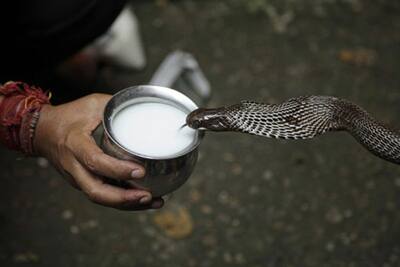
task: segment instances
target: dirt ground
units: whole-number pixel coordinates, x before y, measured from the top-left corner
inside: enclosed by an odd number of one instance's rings
[[[98,266],[161,266],[170,267],[247,266],[251,267],[300,266],[386,266],[400,266],[400,168],[369,153],[347,133],[331,133],[310,141],[284,141],[227,133],[208,133],[201,146],[199,162],[193,175],[185,185],[169,197],[164,208],[158,211],[124,212],[95,205],[67,184],[54,169],[42,160],[21,158],[17,153],[1,150],[0,239],[0,266]],[[277,103],[291,97],[303,95],[333,95],[354,101],[384,122],[400,127],[400,39],[400,1],[322,0],[311,1],[276,0],[174,1],[134,1],[135,12],[140,22],[148,60],[147,69],[137,73],[108,73],[110,93],[127,86],[146,83],[164,57],[173,50],[180,49],[190,52],[197,58],[212,86],[213,95],[209,106],[232,104],[244,99]]]

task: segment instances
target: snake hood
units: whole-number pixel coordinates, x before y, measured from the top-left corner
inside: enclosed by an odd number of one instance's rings
[[[327,132],[343,130],[348,132],[361,144],[372,153],[379,157],[400,165],[400,133],[396,131],[375,119],[366,111],[357,105],[349,101],[329,96],[303,96],[301,97],[293,98],[279,104],[271,104],[243,101],[238,104],[225,107],[208,109],[200,108],[189,114],[186,121],[188,126],[195,129],[215,131],[233,131],[267,137],[289,139],[310,139]]]

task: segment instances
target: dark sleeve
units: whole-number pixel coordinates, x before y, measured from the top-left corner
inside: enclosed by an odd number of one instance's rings
[[[6,80],[22,78],[39,69],[52,69],[56,64],[70,56],[102,34],[106,31],[123,8],[126,0],[27,0],[16,0],[12,1],[2,0],[0,4],[0,11],[3,15],[0,28],[1,37],[0,66],[0,83]]]

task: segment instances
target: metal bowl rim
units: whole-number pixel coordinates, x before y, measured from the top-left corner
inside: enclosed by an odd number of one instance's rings
[[[183,157],[188,154],[193,152],[199,146],[204,135],[204,131],[197,131],[197,139],[190,147],[170,156],[157,157],[153,156],[149,156],[130,150],[126,148],[115,139],[110,131],[111,129],[111,125],[110,120],[105,117],[109,115],[111,116],[114,114],[109,114],[106,112],[110,107],[114,100],[128,91],[142,89],[151,89],[157,91],[164,92],[162,93],[169,92],[167,93],[187,100],[195,109],[199,107],[188,97],[182,93],[176,90],[170,88],[158,86],[150,85],[138,85],[136,86],[132,86],[121,90],[113,95],[111,99],[107,103],[104,109],[102,123],[104,131],[107,136],[114,144],[127,153],[132,156],[137,157],[144,159],[155,160],[173,160],[178,158]]]

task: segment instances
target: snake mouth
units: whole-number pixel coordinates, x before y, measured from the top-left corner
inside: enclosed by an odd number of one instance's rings
[[[201,127],[197,128],[191,127],[186,123],[184,124],[179,128],[180,130],[184,128],[185,127],[189,127],[196,130],[201,131],[203,131],[208,130],[204,127]]]
[[[193,129],[199,129],[201,126],[201,122],[198,120],[191,120],[189,124],[188,122],[188,126],[192,128]]]
[[[186,125],[193,129],[198,129],[202,126],[202,122],[204,119],[204,114],[206,110],[207,109],[200,108],[193,111],[189,114],[188,115],[186,119]]]

